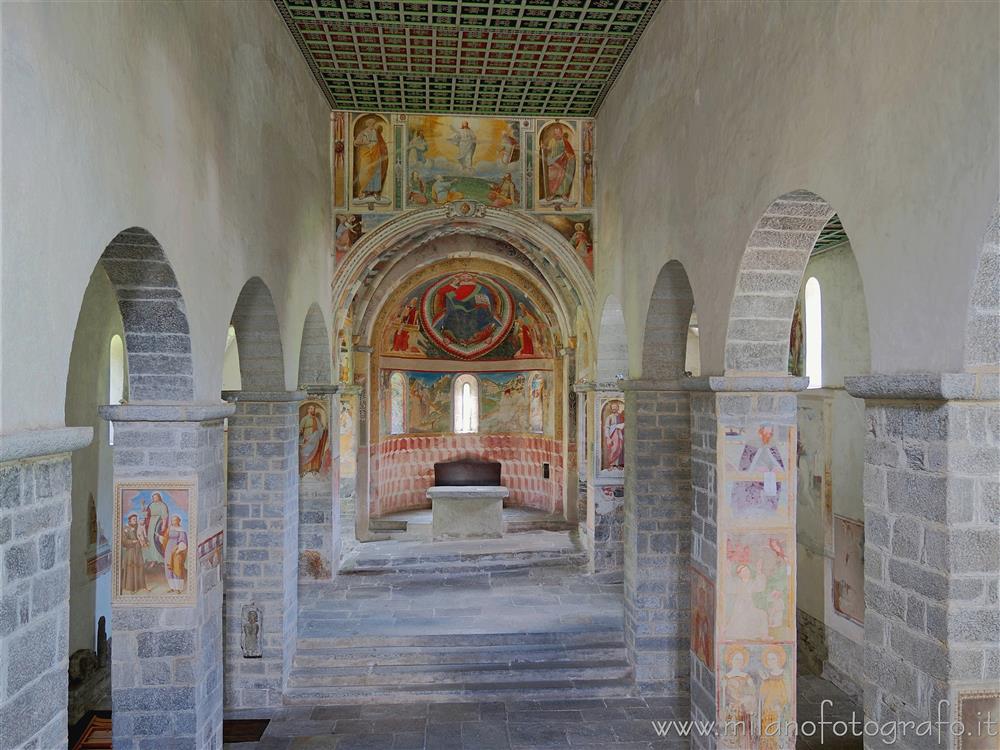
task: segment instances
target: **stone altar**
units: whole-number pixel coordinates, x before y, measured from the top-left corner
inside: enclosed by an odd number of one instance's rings
[[[434,540],[473,538],[500,538],[503,534],[503,521],[502,512],[503,502],[509,495],[508,488],[501,486],[466,486],[435,486],[427,489],[427,497],[432,501],[432,535]]]

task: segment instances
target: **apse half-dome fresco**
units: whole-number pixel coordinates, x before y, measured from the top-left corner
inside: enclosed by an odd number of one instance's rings
[[[488,273],[462,270],[434,277],[412,288],[386,317],[381,351],[388,356],[423,359],[508,360],[549,358],[555,355],[547,321],[524,291],[507,280]]]

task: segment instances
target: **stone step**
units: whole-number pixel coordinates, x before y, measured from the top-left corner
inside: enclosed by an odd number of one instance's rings
[[[296,654],[293,665],[295,669],[350,667],[438,665],[456,665],[541,663],[565,660],[592,662],[620,660],[625,658],[625,647],[620,644],[608,644],[602,648],[589,645],[574,647],[530,646],[507,646],[484,649],[455,648],[451,649],[403,648],[363,648],[299,650]]]
[[[554,519],[517,521],[507,521],[505,527],[505,533],[522,533],[532,531],[572,531],[578,529],[578,524],[568,522],[562,519],[552,518]]]
[[[619,629],[595,628],[581,628],[554,632],[457,633],[390,635],[376,635],[364,634],[329,637],[299,637],[298,650],[333,650],[347,648],[384,648],[399,647],[430,648],[451,647],[484,648],[496,646],[509,646],[513,647],[541,645],[583,646],[597,644],[623,644],[623,632]]]
[[[535,569],[542,567],[560,567],[578,569],[586,566],[588,558],[585,552],[572,552],[544,553],[535,552],[494,556],[486,555],[425,558],[367,558],[362,561],[355,561],[342,567],[339,575],[344,576],[360,575],[429,574],[440,576],[460,576],[464,574],[474,574]]]
[[[283,700],[286,705],[320,705],[434,702],[537,701],[597,698],[617,698],[638,695],[630,670],[626,676],[610,679],[572,679],[544,680],[523,679],[518,682],[441,682],[431,685],[395,685],[324,688],[290,687],[285,690]]]
[[[454,665],[447,667],[440,665],[389,666],[329,668],[295,668],[289,676],[289,687],[356,687],[361,686],[378,687],[388,685],[436,685],[447,681],[469,684],[491,683],[502,684],[520,683],[527,679],[537,681],[562,681],[578,679],[599,680],[623,678],[630,674],[628,662],[624,658],[591,664],[584,661],[546,662],[541,663]]]
[[[404,520],[396,520],[373,518],[369,520],[369,530],[373,532],[389,532],[400,531],[404,532],[408,530],[408,522]]]

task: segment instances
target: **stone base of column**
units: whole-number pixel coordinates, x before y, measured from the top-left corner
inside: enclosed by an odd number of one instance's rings
[[[90,443],[94,432],[90,426],[10,433],[0,436],[0,621],[0,737],[0,748],[65,748],[67,743],[67,681],[68,659],[70,517],[72,482],[71,452]]]

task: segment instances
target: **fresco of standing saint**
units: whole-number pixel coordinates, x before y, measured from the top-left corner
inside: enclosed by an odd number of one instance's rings
[[[389,166],[389,147],[386,139],[391,130],[384,117],[377,115],[367,115],[359,118],[354,125],[354,162],[353,197],[358,203],[370,202],[378,204],[389,204],[390,200],[382,195],[386,188]]]
[[[539,172],[540,182],[539,186],[540,202],[544,204],[560,203],[566,205],[575,205],[575,201],[571,200],[577,164],[576,152],[571,141],[573,131],[569,125],[562,123],[553,123],[543,128],[539,138]]]
[[[325,407],[321,401],[309,400],[301,404],[299,410],[299,476],[304,477],[311,474],[319,477],[328,475],[330,467],[329,450],[329,433]]]
[[[601,470],[624,470],[624,431],[625,427],[624,402],[619,399],[608,400],[602,409],[601,414],[602,445],[601,458]]]

